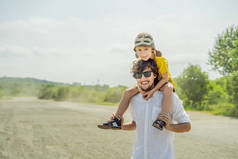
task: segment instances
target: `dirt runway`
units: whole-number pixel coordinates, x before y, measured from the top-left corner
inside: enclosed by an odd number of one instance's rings
[[[97,124],[105,120],[115,111],[116,107],[106,106],[102,106],[87,104],[80,104],[68,102],[58,102],[43,100],[39,100],[32,98],[17,98],[13,100],[0,100],[0,159],[130,159],[135,135],[135,131],[123,131],[101,130],[96,127]],[[191,132],[182,134],[175,134],[175,159],[238,159],[238,119],[195,112],[189,112],[192,122],[192,128]],[[128,114],[126,114],[126,120],[130,119]]]

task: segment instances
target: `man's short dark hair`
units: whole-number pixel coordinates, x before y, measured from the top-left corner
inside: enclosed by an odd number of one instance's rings
[[[150,68],[152,71],[157,77],[155,79],[154,84],[156,85],[158,82],[158,70],[157,65],[155,61],[151,59],[150,59],[146,61],[141,60],[133,62],[133,66],[131,70],[131,72],[133,75],[134,78],[137,73],[142,73],[146,68]]]

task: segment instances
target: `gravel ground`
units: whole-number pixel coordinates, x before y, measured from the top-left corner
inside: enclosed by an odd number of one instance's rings
[[[107,120],[111,113],[115,111],[116,107],[74,103],[66,102],[56,102],[48,100],[38,100],[34,98],[17,98],[12,100],[0,100],[0,159],[130,159],[135,135],[135,131],[122,131],[102,130],[97,128],[96,125],[101,122]],[[175,134],[175,159],[238,159],[238,120],[233,118],[218,116],[196,112],[188,112],[192,121],[192,129],[189,133]],[[129,115],[126,113],[125,119],[130,120]]]

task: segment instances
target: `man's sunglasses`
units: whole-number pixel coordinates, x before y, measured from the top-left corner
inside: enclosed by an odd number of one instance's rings
[[[150,77],[152,72],[153,71],[145,71],[147,72],[137,73],[134,74],[134,78],[138,79],[142,78],[142,75],[144,75],[144,77]]]

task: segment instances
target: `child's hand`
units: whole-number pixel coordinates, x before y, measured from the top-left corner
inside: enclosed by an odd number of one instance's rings
[[[150,99],[153,95],[154,94],[154,90],[149,90],[151,91],[145,92],[142,94],[144,99],[146,100]]]
[[[137,87],[139,91],[142,95],[146,93],[147,92],[143,91],[140,87]]]
[[[139,86],[138,89],[139,91],[142,95],[144,99],[147,95],[147,92],[143,91]]]
[[[121,125],[125,124],[124,123],[124,118],[122,116],[120,120],[121,120]]]

